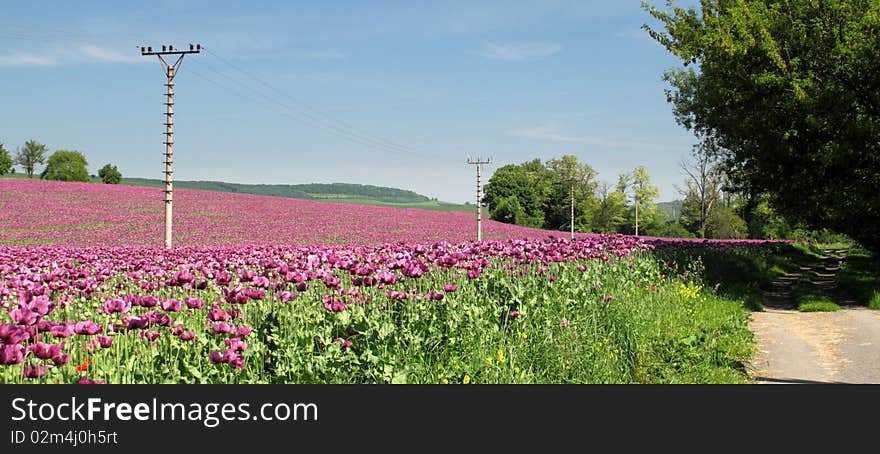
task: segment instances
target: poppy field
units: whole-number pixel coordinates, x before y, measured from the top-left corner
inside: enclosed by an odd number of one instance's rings
[[[473,242],[474,214],[346,205],[259,196],[176,190],[176,246],[170,250],[154,246],[161,237],[161,194],[158,188],[0,180],[0,383],[423,383],[454,384],[507,383],[726,383],[747,381],[743,365],[752,353],[747,311],[739,301],[724,298],[702,280],[696,267],[679,270],[655,256],[655,249],[710,247],[701,243],[611,235],[580,235],[573,241],[550,232],[485,221],[483,242]],[[711,248],[757,247],[761,245],[713,242]]]

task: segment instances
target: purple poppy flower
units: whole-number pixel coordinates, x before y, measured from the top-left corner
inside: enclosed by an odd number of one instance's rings
[[[67,354],[62,354],[60,355],[52,358],[53,363],[57,366],[67,365],[70,361],[70,356]]]
[[[63,322],[51,327],[49,331],[52,336],[62,338],[66,338],[72,336],[76,333],[74,329],[75,324],[71,322]]]
[[[292,301],[296,299],[297,295],[296,294],[289,291],[284,291],[279,294],[280,301],[284,303]]]
[[[134,300],[133,304],[143,307],[149,308],[154,307],[159,303],[159,299],[154,296],[142,296],[137,298],[136,303]]]
[[[334,339],[334,342],[338,342],[342,344],[341,349],[346,349],[352,346],[353,344],[352,342],[344,339],[340,337]]]
[[[246,325],[241,325],[238,329],[236,333],[237,337],[245,337],[249,336],[252,332],[252,328]]]
[[[221,309],[218,305],[214,304],[209,311],[207,317],[208,321],[227,321],[229,318],[229,314],[225,311]]]
[[[101,332],[103,328],[99,325],[92,321],[80,321],[75,323],[74,328],[74,333],[81,335],[93,335]]]
[[[555,282],[557,279],[556,275],[551,274],[549,275],[548,276],[548,280],[551,282]]]
[[[13,322],[20,325],[34,325],[37,321],[40,316],[37,312],[31,311],[27,306],[22,304],[18,310],[9,311],[9,315]]]
[[[509,316],[511,319],[515,319],[519,317],[520,314],[519,311],[515,310],[511,310],[510,312],[509,310]]]
[[[150,326],[150,321],[148,317],[144,316],[132,316],[124,319],[127,329],[131,330],[134,329],[144,329]]]
[[[131,303],[122,299],[118,298],[112,299],[108,298],[105,302],[103,309],[106,314],[119,313],[125,313],[129,311],[131,307]]]
[[[146,315],[151,325],[170,326],[173,324],[174,320],[165,313],[157,312],[151,312]]]
[[[0,340],[7,344],[18,344],[28,340],[32,337],[29,329],[23,326],[19,326],[6,324],[0,324]]]
[[[185,302],[188,308],[194,309],[198,309],[203,307],[205,305],[204,301],[198,298],[192,297],[186,297]]]
[[[307,289],[307,284],[304,282],[299,282],[301,283],[297,283],[296,288],[297,291],[300,292],[305,292]]]
[[[233,324],[229,323],[216,323],[212,325],[212,329],[213,333],[218,334],[222,333],[226,334],[227,333],[234,332],[236,328]]]
[[[173,312],[177,312],[181,310],[182,305],[180,301],[176,299],[168,299],[161,302],[161,308],[166,311]]]
[[[30,301],[27,305],[28,309],[36,313],[40,316],[45,316],[52,312],[55,308],[55,303],[49,300],[48,296],[38,296]]]
[[[467,275],[468,279],[474,279],[478,278],[481,274],[482,269],[476,268],[474,269],[468,270]]]
[[[182,324],[178,324],[172,329],[171,334],[177,336],[178,336],[184,332],[186,327]]]
[[[243,342],[240,338],[236,337],[234,338],[226,338],[225,341],[226,346],[233,351],[237,352],[246,350],[249,344]]]
[[[608,303],[606,302],[610,302],[614,300],[614,297],[611,295],[605,295],[602,297],[602,301]]]
[[[43,364],[38,364],[34,365],[30,364],[25,364],[24,368],[22,373],[23,377],[33,379],[42,377],[46,372],[50,366]]]
[[[52,327],[57,325],[59,322],[48,320],[42,319],[37,322],[36,326],[38,332],[49,332]],[[4,335],[0,334],[0,339],[2,339]]]
[[[270,285],[270,282],[268,278],[264,276],[258,276],[253,279],[252,284],[255,287],[263,288],[267,288],[268,289]]]
[[[190,331],[179,334],[179,338],[183,341],[190,341],[194,339],[194,332]]]
[[[0,365],[7,365],[24,363],[25,347],[19,344],[7,344],[9,345],[0,344]]]
[[[81,376],[77,383],[78,384],[94,385],[99,384],[104,384],[104,380],[92,380],[85,376]]]
[[[28,347],[27,350],[31,351],[37,358],[44,359],[51,359],[60,356],[65,343],[47,344],[39,341]]]
[[[457,289],[457,285],[455,284],[445,284],[443,287],[443,291],[447,293],[452,293],[456,291]]]
[[[113,337],[109,336],[98,336],[97,340],[102,348],[109,348],[111,345],[113,341]]]
[[[426,294],[426,298],[432,300],[439,301],[443,299],[444,298],[444,294],[440,292],[430,291]]]
[[[219,364],[223,362],[223,353],[222,353],[218,351],[211,351],[209,354],[209,361],[213,364]]]

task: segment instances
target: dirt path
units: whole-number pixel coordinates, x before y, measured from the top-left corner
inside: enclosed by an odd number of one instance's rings
[[[827,251],[821,261],[803,266],[800,271],[778,278],[765,295],[765,311],[752,313],[750,328],[755,334],[757,343],[756,358],[752,365],[751,377],[758,383],[880,383],[880,312],[857,306],[837,289],[835,281],[840,262],[846,258],[841,251]],[[808,276],[813,284],[827,294],[842,310],[835,312],[802,313],[797,311],[791,295],[792,286],[803,276]]]

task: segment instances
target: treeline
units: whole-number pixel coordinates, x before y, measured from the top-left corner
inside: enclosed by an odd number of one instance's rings
[[[281,184],[245,184],[210,181],[175,181],[175,187],[183,189],[206,190],[212,191],[274,196],[310,200],[327,200],[366,199],[373,201],[388,203],[417,203],[431,201],[427,197],[409,190],[347,183],[285,185]],[[124,183],[146,186],[164,186],[164,180],[137,178],[126,178]]]
[[[675,237],[693,236],[663,212],[657,209],[655,201],[659,194],[658,189],[651,183],[649,174],[644,166],[639,166],[629,173],[619,175],[616,184],[597,180],[597,172],[587,164],[579,162],[575,156],[565,155],[560,158],[549,160],[545,163],[538,159],[518,164],[507,165],[497,169],[487,184],[483,201],[486,205],[491,219],[508,223],[554,230],[573,230],[577,232],[620,233]]]
[[[90,182],[92,178],[87,169],[88,165],[87,159],[80,151],[59,149],[47,157],[47,146],[34,140],[30,140],[17,149],[14,159],[0,142],[0,175],[15,173],[15,165],[21,166],[28,178],[33,178],[39,165],[46,165],[38,176],[42,179],[60,181],[81,182]],[[112,184],[117,184],[121,182],[122,176],[117,167],[108,163],[99,170],[99,177],[103,183]]]
[[[651,182],[650,176],[645,166],[639,166],[627,173],[619,174],[615,183],[598,179],[598,174],[592,167],[569,154],[543,163],[540,159],[499,167],[487,183],[483,202],[487,206],[490,218],[505,223],[562,231],[633,234],[664,237],[730,239],[821,239],[827,241],[846,239],[830,232],[809,230],[803,226],[789,222],[772,208],[770,195],[738,193],[729,186],[730,179],[718,158],[717,143],[705,140],[694,147],[692,158],[681,162],[681,170],[685,180],[680,192],[683,198],[680,202],[664,203],[664,209],[659,209],[656,200],[660,192]]]

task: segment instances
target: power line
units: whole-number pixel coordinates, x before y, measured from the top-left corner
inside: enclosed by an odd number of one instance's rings
[[[363,137],[387,147],[418,155],[429,155],[429,154],[408,146],[400,144],[376,135],[365,132],[350,124],[342,120],[337,119],[311,106],[296,98],[257,76],[251,72],[236,65],[227,59],[217,54],[209,49],[204,49],[206,53],[210,54],[225,64],[238,71],[252,78],[267,88],[283,96],[299,106],[303,110],[311,117],[329,123],[340,129],[347,130],[351,134]]]

